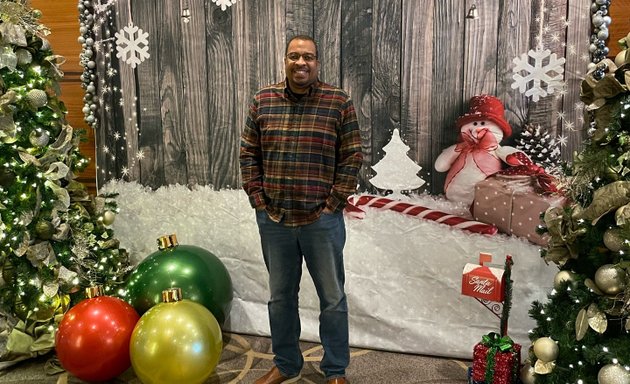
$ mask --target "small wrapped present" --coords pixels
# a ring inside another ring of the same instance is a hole
[[[537,227],[542,224],[540,217],[541,213],[545,212],[549,207],[563,205],[565,198],[557,194],[541,194],[534,188],[536,180],[532,175],[506,175],[498,174],[476,184],[473,205],[473,216],[475,220],[496,225],[501,232],[527,238],[530,242],[540,245],[545,245],[548,241],[547,236],[542,236],[536,232]]]
[[[464,267],[462,274],[462,283],[461,294],[485,300],[503,302],[505,293],[504,286],[505,281],[504,274],[504,270],[502,269],[485,266],[484,262],[491,262],[491,255],[486,253],[480,253],[479,264],[467,263]]]
[[[519,381],[521,345],[513,342],[509,336],[501,336],[497,333],[492,332],[482,337],[482,341],[474,346],[473,353],[473,361],[470,381],[474,384],[517,384]]]

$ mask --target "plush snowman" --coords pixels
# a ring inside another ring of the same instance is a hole
[[[490,95],[478,95],[472,97],[469,104],[469,111],[457,119],[456,125],[460,132],[458,143],[447,148],[439,155],[435,162],[435,169],[440,172],[447,172],[444,189],[447,200],[459,202],[469,205],[473,202],[475,184],[502,169],[504,163],[512,166],[521,165],[521,161],[514,154],[520,151],[513,147],[500,145],[502,139],[511,136],[511,126],[504,117],[504,106],[498,98]]]

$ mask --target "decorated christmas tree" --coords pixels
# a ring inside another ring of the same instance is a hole
[[[534,302],[530,313],[537,323],[530,336],[533,344],[529,354],[531,365],[525,367],[522,376],[524,383],[560,384],[569,383],[594,383],[603,384],[630,383],[630,115],[630,66],[627,60],[616,63],[604,58],[588,73],[581,86],[581,99],[585,103],[590,123],[589,138],[584,148],[574,161],[567,183],[566,192],[570,202],[564,207],[551,208],[544,213],[545,229],[552,237],[543,252],[544,259],[557,265],[559,270],[554,281],[554,288],[545,303]]]
[[[79,152],[78,143],[82,135],[67,123],[58,83],[63,74],[59,67],[62,58],[54,54],[46,37],[49,32],[38,20],[41,12],[31,9],[25,0],[0,0],[0,7],[0,305],[0,359],[7,363],[42,354],[54,348],[54,332],[63,313],[74,303],[82,299],[84,288],[95,284],[102,285],[106,294],[114,294],[130,270],[128,254],[119,245],[110,227],[115,217],[116,207],[112,196],[90,197],[84,185],[75,180],[75,172],[87,166],[87,161]]]

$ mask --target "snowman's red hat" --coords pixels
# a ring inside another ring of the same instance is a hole
[[[462,126],[473,121],[488,120],[493,122],[499,126],[504,133],[505,138],[511,136],[512,132],[511,126],[504,116],[504,107],[501,101],[497,97],[483,94],[485,95],[478,95],[471,97],[469,105],[469,111],[457,119],[456,124],[458,130]]]

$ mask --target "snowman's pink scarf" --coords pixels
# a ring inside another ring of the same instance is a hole
[[[470,136],[466,135],[460,134],[461,142],[456,145],[455,151],[460,153],[452,165],[447,175],[445,183],[446,190],[452,180],[465,166],[467,157],[470,153],[475,164],[486,176],[490,176],[501,169],[501,161],[489,152],[498,149],[498,144],[493,134],[485,134],[479,142],[475,142]]]

